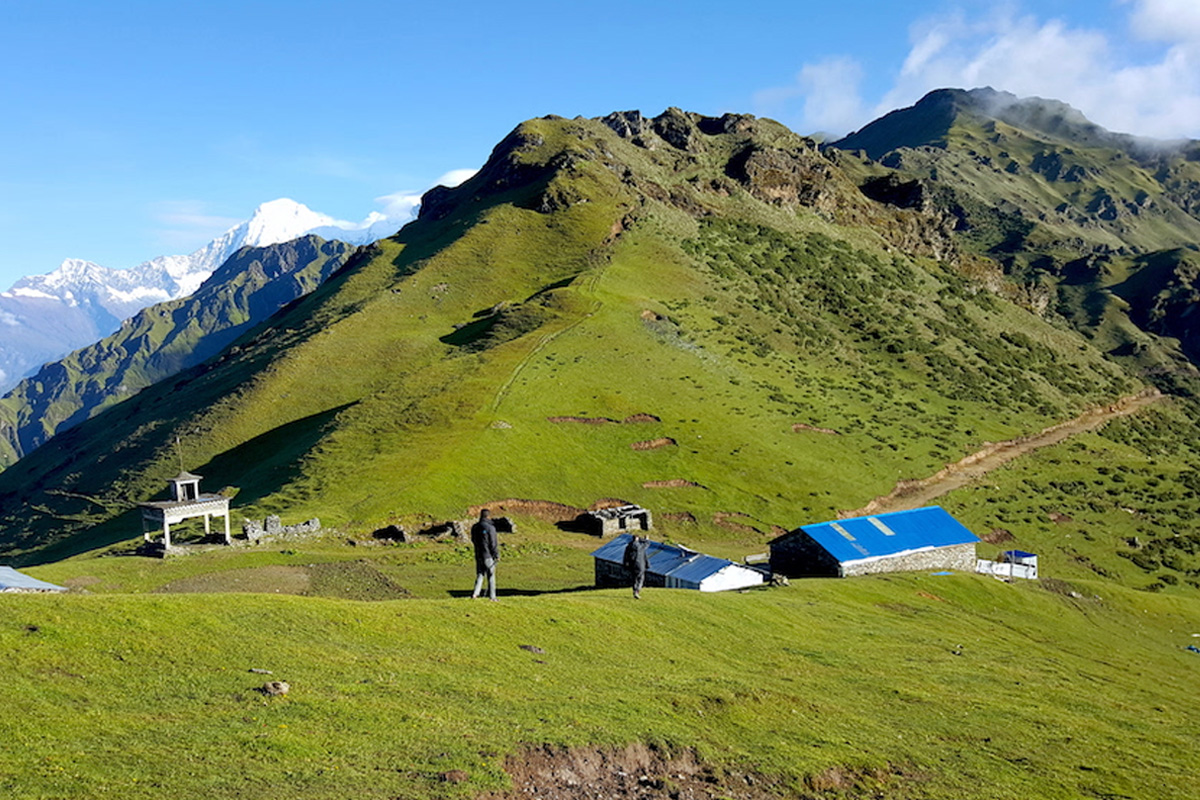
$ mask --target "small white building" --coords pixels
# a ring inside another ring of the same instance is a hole
[[[1036,554],[1018,550],[1010,550],[1002,552],[996,561],[977,559],[976,572],[1000,577],[1019,578],[1035,580],[1038,578],[1038,558]]]

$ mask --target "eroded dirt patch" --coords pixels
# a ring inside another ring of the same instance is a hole
[[[636,451],[641,451],[657,449],[665,447],[678,445],[675,439],[667,437],[662,437],[651,440],[632,442],[630,448]]]
[[[833,429],[815,426],[805,423],[794,423],[791,427],[793,432],[800,432],[804,431],[832,435],[842,435],[839,431]]]
[[[656,423],[662,421],[659,417],[650,413],[639,412],[626,417],[622,420],[605,417],[556,416],[547,417],[547,421],[554,423],[573,423],[597,425],[602,424],[625,424]]]
[[[683,479],[668,479],[666,480],[648,481],[643,484],[643,488],[706,488],[695,482]]]
[[[639,743],[620,748],[581,747],[569,749],[546,746],[533,747],[509,759],[505,768],[515,786],[511,792],[482,795],[478,800],[529,800],[623,800],[630,798],[677,800],[775,800],[784,796],[776,782],[754,773],[736,774],[702,764],[691,750],[670,753],[658,748]]]
[[[1157,389],[1152,388],[1123,398],[1110,405],[1091,409],[1073,419],[1044,428],[1041,432],[1002,442],[989,444],[927,478],[900,480],[889,494],[877,497],[861,508],[839,512],[839,517],[846,518],[917,508],[928,504],[934,499],[966,485],[1013,460],[1040,448],[1056,444],[1076,434],[1097,429],[1112,419],[1133,414],[1163,398]]]
[[[778,526],[765,524],[742,512],[714,512],[713,517],[713,522],[722,527],[735,532],[746,534],[770,534],[776,536],[782,535],[788,531]]]
[[[575,518],[584,513],[584,509],[549,501],[513,498],[471,506],[469,510],[472,517],[477,516],[480,510],[484,508],[490,509],[494,517],[498,511],[506,514],[514,513],[532,517],[545,521],[556,522]]]

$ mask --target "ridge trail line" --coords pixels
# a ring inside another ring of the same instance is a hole
[[[1086,411],[1077,417],[1045,428],[1040,432],[997,443],[988,443],[981,449],[946,467],[928,478],[900,480],[889,494],[877,497],[861,508],[839,512],[838,517],[842,519],[918,508],[954,490],[967,485],[1006,464],[1037,449],[1059,443],[1077,434],[1097,429],[1112,419],[1133,414],[1164,398],[1157,388],[1147,388],[1141,392],[1121,398],[1110,404]]]

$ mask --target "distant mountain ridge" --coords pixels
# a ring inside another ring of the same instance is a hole
[[[311,233],[327,240],[336,239],[354,245],[366,244],[394,234],[405,221],[374,213],[361,224],[342,222],[286,198],[261,204],[250,218],[190,255],[161,256],[128,269],[110,269],[89,261],[69,258],[51,273],[22,278],[0,297],[0,392],[6,392],[43,363],[55,360],[116,330],[120,323],[144,307],[193,294],[215,270],[242,247],[262,247],[292,240]]]
[[[144,308],[122,323],[115,333],[44,366],[0,399],[0,469],[31,452],[52,436],[79,423],[108,406],[137,394],[142,389],[210,358],[287,303],[314,290],[356,252],[358,247],[312,235],[262,247],[243,246],[222,264],[194,293]]]
[[[1021,294],[1032,308],[1067,319],[1114,356],[1134,362],[1167,392],[1200,392],[1200,332],[1189,315],[1200,292],[1200,140],[1159,141],[1107,131],[1065,103],[983,89],[933,91],[911,107],[896,110],[829,146],[847,169],[859,170],[865,191],[896,201],[903,194],[951,214],[963,245],[1003,266],[1007,291]],[[873,161],[855,162],[855,153],[863,153]]]

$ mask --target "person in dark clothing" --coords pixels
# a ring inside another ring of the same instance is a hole
[[[648,547],[648,540],[645,536],[632,535],[630,541],[627,545],[623,557],[624,565],[629,572],[632,579],[633,593],[634,599],[640,599],[640,593],[643,586],[648,565],[647,551]]]
[[[499,555],[498,535],[488,509],[481,509],[479,520],[471,527],[471,538],[474,548],[477,577],[471,599],[479,597],[485,580],[488,582],[489,596],[493,602],[497,601],[495,570]]]

